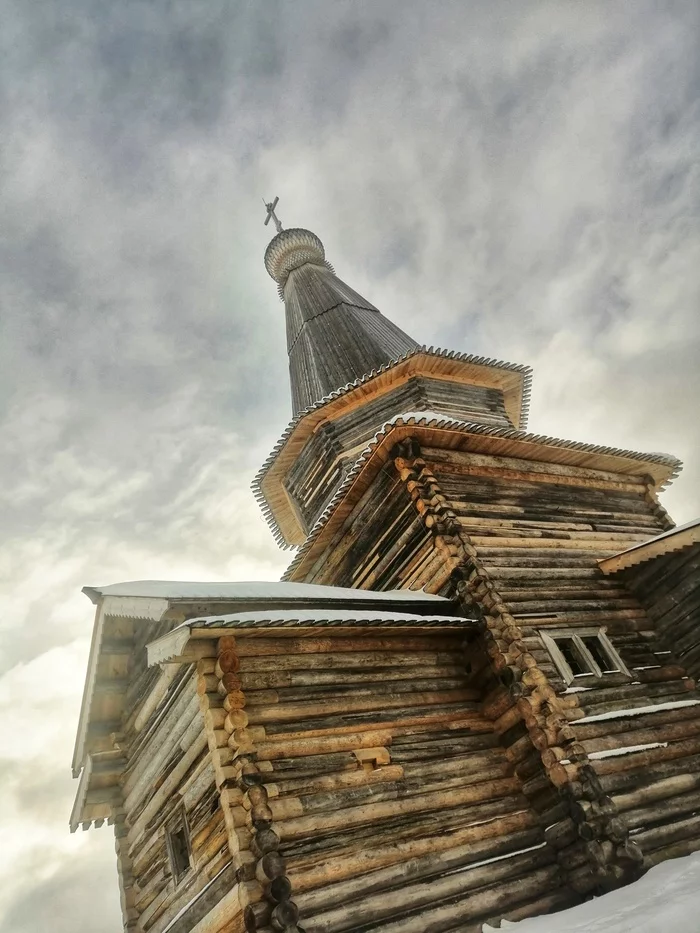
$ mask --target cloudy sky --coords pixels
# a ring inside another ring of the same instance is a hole
[[[317,231],[340,275],[419,341],[533,365],[535,372],[531,427],[539,433],[678,455],[688,466],[663,500],[678,522],[700,515],[700,226],[699,4],[678,2],[460,2],[417,0],[210,0],[203,4],[182,0],[0,0],[0,418],[0,578],[0,930],[4,933],[106,933],[120,928],[112,836],[107,828],[71,837],[66,827],[74,788],[69,766],[93,615],[80,586],[132,579],[275,579],[287,564],[259,516],[248,483],[290,417],[282,308],[261,260],[268,239],[261,199],[279,195],[281,221]]]

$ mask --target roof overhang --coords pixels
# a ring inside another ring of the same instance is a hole
[[[532,374],[530,367],[439,349],[421,347],[355,382],[341,388],[302,413],[292,421],[254,479],[253,491],[280,547],[291,547],[303,544],[306,538],[306,531],[284,486],[284,479],[309,439],[320,426],[396,388],[418,374],[448,381],[499,389],[503,392],[505,411],[518,430],[525,427],[528,413]]]
[[[171,618],[174,625],[190,617],[212,612],[229,613],[238,608],[265,614],[283,613],[293,607],[297,613],[305,609],[326,607],[326,613],[332,615],[335,607],[342,603],[345,610],[357,610],[357,615],[370,606],[377,615],[408,610],[415,614],[440,612],[447,615],[451,603],[441,597],[415,591],[371,592],[335,587],[269,582],[184,583],[175,581],[134,581],[103,587],[84,587],[83,591],[96,606],[95,619],[72,764],[74,778],[78,777],[89,758],[88,734],[91,728],[100,731],[100,745],[108,749],[110,732],[105,724],[118,721],[122,715],[123,692],[119,691],[122,672],[116,661],[105,664],[105,657],[113,647],[115,634],[123,636],[133,622],[158,622]],[[181,649],[162,657],[152,654],[153,663],[164,663],[182,654],[184,642]],[[174,642],[184,639],[183,629],[175,629]]]
[[[98,669],[105,631],[105,624],[108,617],[128,618],[157,621],[161,620],[170,607],[168,599],[126,596],[102,595],[98,588],[84,587],[83,591],[96,606],[96,611],[88,663],[88,667],[84,686],[72,764],[73,776],[78,777],[86,757],[85,748],[88,731],[95,701],[95,691],[98,678]]]
[[[667,554],[682,550],[694,544],[700,543],[700,518],[689,523],[679,526],[623,551],[618,554],[598,561],[599,566],[603,573],[607,575],[621,571]]]
[[[657,490],[674,479],[683,465],[678,459],[666,454],[657,453],[647,454],[530,434],[522,431],[498,428],[458,421],[435,414],[417,412],[396,417],[382,428],[360,456],[311,532],[284,575],[282,580],[303,580],[322,555],[331,539],[338,532],[376,476],[390,458],[395,444],[407,437],[414,437],[424,445],[491,455],[573,466],[616,473],[637,478],[647,477]]]
[[[148,666],[173,662],[180,663],[196,660],[198,656],[196,644],[202,640],[219,638],[224,634],[239,633],[247,638],[256,636],[299,637],[318,634],[320,628],[338,637],[357,634],[358,629],[362,629],[363,635],[384,634],[389,630],[397,634],[411,634],[443,632],[468,632],[477,630],[479,621],[454,614],[421,614],[385,611],[379,606],[373,610],[333,609],[325,608],[276,611],[272,609],[215,615],[189,620],[147,645]],[[446,607],[452,607],[446,600]]]

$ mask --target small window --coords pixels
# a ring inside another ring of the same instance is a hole
[[[190,869],[191,865],[190,857],[191,853],[189,831],[186,819],[186,815],[183,808],[169,823],[166,829],[166,842],[172,875],[177,885]]]
[[[605,647],[599,636],[586,636],[581,639],[585,648],[586,648],[598,666],[602,673],[618,673],[620,669],[616,661],[611,655],[613,652],[608,652]]]
[[[630,675],[607,637],[605,630],[601,629],[559,630],[540,631],[541,636],[564,680],[569,684],[575,681],[585,682],[586,678],[601,678],[608,674],[621,673]]]

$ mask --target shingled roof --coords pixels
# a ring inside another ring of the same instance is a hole
[[[397,359],[418,347],[418,343],[381,314],[378,309],[336,276],[332,266],[326,262],[323,244],[316,235],[306,230],[296,228],[282,231],[270,242],[265,255],[265,267],[278,284],[285,307],[293,414],[298,414],[336,390]]]

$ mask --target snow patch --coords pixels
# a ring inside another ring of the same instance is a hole
[[[505,921],[501,923],[500,930],[508,930],[517,933],[631,933],[672,933],[676,931],[697,931],[699,927],[698,917],[700,913],[700,851],[686,857],[670,860],[653,867],[641,880],[567,910],[544,916],[529,918],[516,923]],[[494,927],[484,923],[483,933],[498,933]]]
[[[656,742],[615,749],[593,752],[589,753],[588,757],[593,760],[622,756],[635,752],[659,748],[664,748],[668,746],[668,742]]]
[[[683,700],[679,701],[674,701],[653,705],[649,705],[587,716],[577,720],[572,724],[576,725],[612,719],[623,718],[627,716],[637,716],[667,710],[671,710],[700,704],[700,700]]]
[[[315,600],[420,601],[430,601],[449,602],[446,598],[421,591],[407,590],[372,591],[322,585],[271,581],[225,582],[192,582],[143,580],[119,583],[101,587],[86,587],[85,590],[104,596],[117,596],[197,600],[215,600],[286,599]]]

